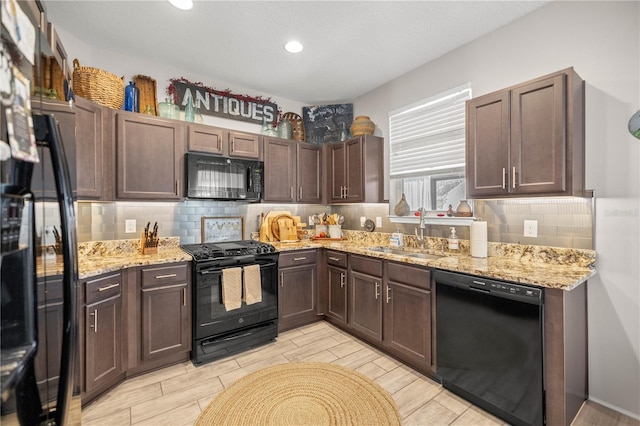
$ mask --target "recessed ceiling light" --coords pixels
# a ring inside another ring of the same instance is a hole
[[[284,46],[284,48],[287,52],[292,53],[299,53],[303,50],[303,46],[300,42],[296,41],[288,41]]]
[[[191,0],[169,0],[170,3],[177,8],[183,10],[188,10],[192,9],[193,5],[193,1]]]

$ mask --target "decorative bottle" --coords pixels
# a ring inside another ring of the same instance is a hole
[[[192,99],[188,99],[186,104],[185,107],[185,118],[184,116],[185,121],[190,122],[194,122],[195,120],[195,114]]]
[[[468,200],[460,200],[455,212],[455,216],[460,217],[471,217],[472,215],[472,210],[470,206],[467,201]]]
[[[128,86],[125,87],[125,95],[124,110],[129,111],[136,112],[140,112],[139,105],[139,90],[133,81],[130,81]]]
[[[286,119],[282,119],[277,128],[279,138],[290,139],[292,138],[292,127],[290,122]]]
[[[394,212],[396,216],[404,216],[408,215],[410,211],[410,207],[406,200],[405,195],[405,193],[402,193],[401,199],[398,203],[394,208]]]

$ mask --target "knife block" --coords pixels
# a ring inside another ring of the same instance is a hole
[[[141,233],[141,251],[143,255],[152,254],[157,254],[158,252],[158,237],[154,240],[149,240],[145,239],[145,237],[144,233]]]

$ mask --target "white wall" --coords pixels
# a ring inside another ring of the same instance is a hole
[[[216,80],[214,76],[196,74],[181,68],[179,64],[167,63],[158,64],[123,55],[115,50],[111,51],[96,48],[79,39],[63,28],[56,27],[72,65],[73,59],[78,59],[81,66],[99,68],[125,78],[125,85],[137,74],[148,76],[156,80],[158,102],[163,102],[167,96],[166,90],[170,83],[169,79],[183,77],[192,82],[201,82],[207,86],[222,90],[230,89],[232,93],[253,96],[271,97],[271,101],[275,103],[285,112],[291,111],[300,114],[304,105],[295,101],[279,97],[273,94],[264,93],[248,88],[241,87],[233,83]],[[204,123],[231,129],[256,133],[260,133],[261,124],[257,124],[207,115],[203,114]]]
[[[586,174],[587,188],[596,190],[596,228],[597,274],[588,284],[589,360],[589,392],[592,399],[640,419],[640,200],[640,140],[634,138],[627,132],[627,121],[640,107],[640,2],[598,2],[556,1],[511,24],[418,68],[354,101],[354,115],[369,115],[379,127],[378,131],[388,141],[387,112],[470,81],[474,97],[571,66],[586,82]]]

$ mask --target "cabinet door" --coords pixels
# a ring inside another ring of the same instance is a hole
[[[345,185],[346,186],[345,195],[346,200],[350,202],[363,202],[365,197],[364,166],[363,144],[361,139],[359,138],[345,142],[346,157],[345,174],[346,178]]]
[[[85,343],[86,347],[85,356],[85,391],[89,393],[100,386],[113,380],[123,371],[121,359],[122,343],[122,325],[121,296],[116,296],[85,307]]]
[[[308,264],[299,266],[280,269],[280,284],[278,296],[279,329],[282,330],[309,323],[317,319],[317,295],[316,264]]]
[[[69,170],[74,199],[77,195],[76,162],[76,108],[70,108],[68,103],[52,100],[46,100],[42,102],[34,102],[32,106],[33,113],[52,114],[58,124]],[[57,194],[51,161],[50,152],[48,148],[38,148],[38,152],[40,163],[35,163],[32,179],[32,190],[37,197],[42,197],[45,199],[57,199]]]
[[[261,139],[260,135],[229,131],[228,133],[229,153],[229,157],[239,157],[255,159],[260,159],[260,145]]]
[[[113,191],[112,184],[113,176],[110,170],[113,166],[112,151],[113,146],[105,135],[105,116],[109,116],[109,110],[97,104],[76,96],[75,108],[76,116],[75,126],[76,142],[76,158],[78,166],[76,170],[78,199],[109,199],[114,194],[105,194],[108,190]]]
[[[554,77],[523,85],[512,90],[511,101],[511,149],[509,177],[511,191],[519,194],[542,193],[557,193],[566,191],[565,146],[566,142],[565,115],[565,75],[561,74]]]
[[[118,113],[116,122],[117,172],[117,199],[165,199],[176,200],[181,197],[179,192],[182,166],[184,130],[182,123],[172,120],[164,120],[133,113]]]
[[[334,144],[329,146],[328,162],[327,169],[327,177],[329,180],[330,202],[344,202],[346,183],[345,169],[346,167],[346,148],[344,143]]]
[[[328,301],[327,316],[342,324],[347,324],[347,278],[346,280],[347,271],[342,268],[338,268],[329,266],[327,269],[328,279],[328,292],[329,290]]]
[[[188,283],[177,284],[147,288],[142,288],[142,360],[154,360],[165,356],[190,350],[190,329],[191,325],[189,311],[189,304]]]
[[[509,145],[510,136],[509,103],[509,92],[505,91],[472,99],[467,102],[466,109],[467,120],[466,125],[466,191],[467,197],[472,198],[477,196],[504,195],[508,193]]]
[[[422,367],[431,368],[431,298],[430,291],[416,287],[406,285],[399,283],[389,282],[385,289],[384,341],[386,346],[415,362]]]
[[[292,202],[295,200],[294,191],[294,182],[296,170],[296,146],[294,142],[282,139],[277,139],[265,138],[264,167],[264,201],[285,202]]]
[[[321,149],[314,145],[309,144],[295,143],[297,150],[297,186],[296,201],[306,203],[321,203],[322,194],[321,189],[322,178],[321,167]]]
[[[194,124],[189,124],[187,127],[187,146],[188,151],[216,154],[222,155],[223,153],[224,130],[220,128]]]
[[[349,308],[349,326],[355,330],[376,341],[382,341],[382,278],[371,276],[357,272],[350,272],[349,290],[351,293]]]
[[[39,305],[37,310],[38,320],[38,343],[39,347],[35,359],[35,369],[36,379],[40,393],[40,397],[43,402],[47,401],[51,398],[55,399],[59,379],[59,375],[62,347],[63,321],[63,302],[60,300],[55,302]]]

